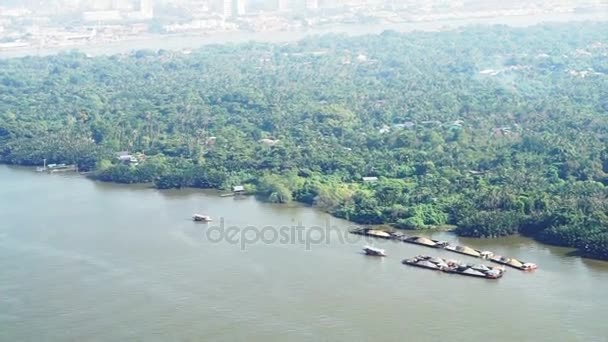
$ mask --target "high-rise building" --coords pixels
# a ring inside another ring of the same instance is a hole
[[[246,0],[234,0],[233,3],[233,15],[236,16],[240,16],[246,14]]]
[[[140,13],[143,18],[150,19],[154,17],[154,7],[153,0],[140,0],[139,3],[139,9]]]
[[[288,0],[277,0],[277,10],[280,11],[286,11],[290,10],[290,1]]]
[[[131,11],[135,9],[136,8],[134,5],[133,1],[117,0],[113,0],[112,3],[112,9],[116,10],[125,11]]]
[[[226,18],[230,17],[239,16],[246,14],[246,0],[220,0],[219,12]]]
[[[108,10],[112,8],[112,1],[110,0],[90,0],[87,5],[89,5],[86,7],[90,10],[95,11],[99,11]]]
[[[69,9],[78,9],[80,6],[81,5],[80,0],[63,0],[61,4],[64,8]]]
[[[220,0],[219,6],[218,10],[223,17],[228,17],[232,16],[232,4],[233,0]]]

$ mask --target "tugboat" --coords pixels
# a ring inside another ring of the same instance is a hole
[[[365,246],[363,249],[366,255],[376,256],[380,256],[382,257],[386,256],[385,251],[382,249],[377,248],[369,246]]]
[[[197,222],[210,222],[212,221],[211,217],[206,215],[194,214],[193,216],[193,220]]]

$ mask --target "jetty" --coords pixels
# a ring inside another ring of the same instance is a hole
[[[436,257],[433,257],[420,255],[415,257],[403,260],[403,264],[442,272],[487,279],[497,279],[502,277],[505,271],[504,268],[482,265],[466,264],[462,264],[452,260],[448,260]]]
[[[78,170],[76,165],[56,164],[49,164],[46,170],[50,173],[61,172],[77,172],[77,170]]]
[[[237,185],[239,186],[234,186],[231,193],[220,194],[220,197],[230,197],[244,195],[246,194],[245,187],[241,185]]]
[[[61,172],[76,172],[79,170],[78,169],[77,165],[73,164],[63,164],[65,163],[57,164],[46,164],[46,159],[44,159],[44,163],[42,167],[37,167],[36,170],[38,172],[46,172],[50,173]]]
[[[359,235],[369,236],[378,238],[389,239],[394,239],[393,235],[392,234],[385,231],[372,229],[361,229],[357,230],[351,231],[351,233]]]

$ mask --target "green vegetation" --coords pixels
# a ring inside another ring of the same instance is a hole
[[[421,229],[448,224],[457,225],[456,233],[468,236],[498,236],[522,233],[549,243],[575,247],[593,257],[608,259],[608,148],[608,25],[591,23],[536,26],[531,28],[483,27],[448,32],[400,34],[391,32],[365,37],[325,36],[282,45],[256,43],[234,46],[210,46],[190,54],[165,51],[139,51],[133,54],[90,58],[78,53],[0,61],[0,162],[40,166],[44,157],[50,162],[76,163],[100,180],[129,183],[152,182],[159,188],[183,187],[224,188],[242,183],[265,200],[282,203],[294,200],[314,205],[337,216],[361,223],[388,223],[405,229]],[[118,162],[117,151],[141,152],[137,165]],[[379,177],[375,182],[362,182],[362,176]]]

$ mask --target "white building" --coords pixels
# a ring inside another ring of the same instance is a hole
[[[61,3],[61,5],[64,9],[75,10],[81,7],[81,1],[79,0],[63,0]]]
[[[231,17],[233,12],[232,7],[233,0],[221,0],[220,2],[220,6],[219,11],[222,16],[226,18],[229,17]]]
[[[236,16],[241,16],[246,14],[246,0],[233,0],[233,15]]]
[[[122,19],[122,17],[119,11],[111,10],[107,11],[91,11],[83,12],[83,20],[86,21],[117,21]]]
[[[290,1],[288,0],[277,0],[277,11],[282,11],[280,12],[289,11],[290,9]]]
[[[112,9],[122,11],[132,11],[136,9],[133,2],[132,1],[118,0],[113,0],[112,3]]]
[[[219,11],[221,15],[225,18],[240,16],[246,14],[246,0],[220,0],[220,6]]]
[[[87,8],[92,12],[103,11],[107,11],[112,9],[113,2],[110,0],[89,0],[87,3]]]
[[[143,18],[148,19],[152,19],[154,16],[154,9],[153,0],[140,0],[139,5],[139,10]]]
[[[317,10],[319,7],[319,0],[305,0],[305,6],[307,10]]]

